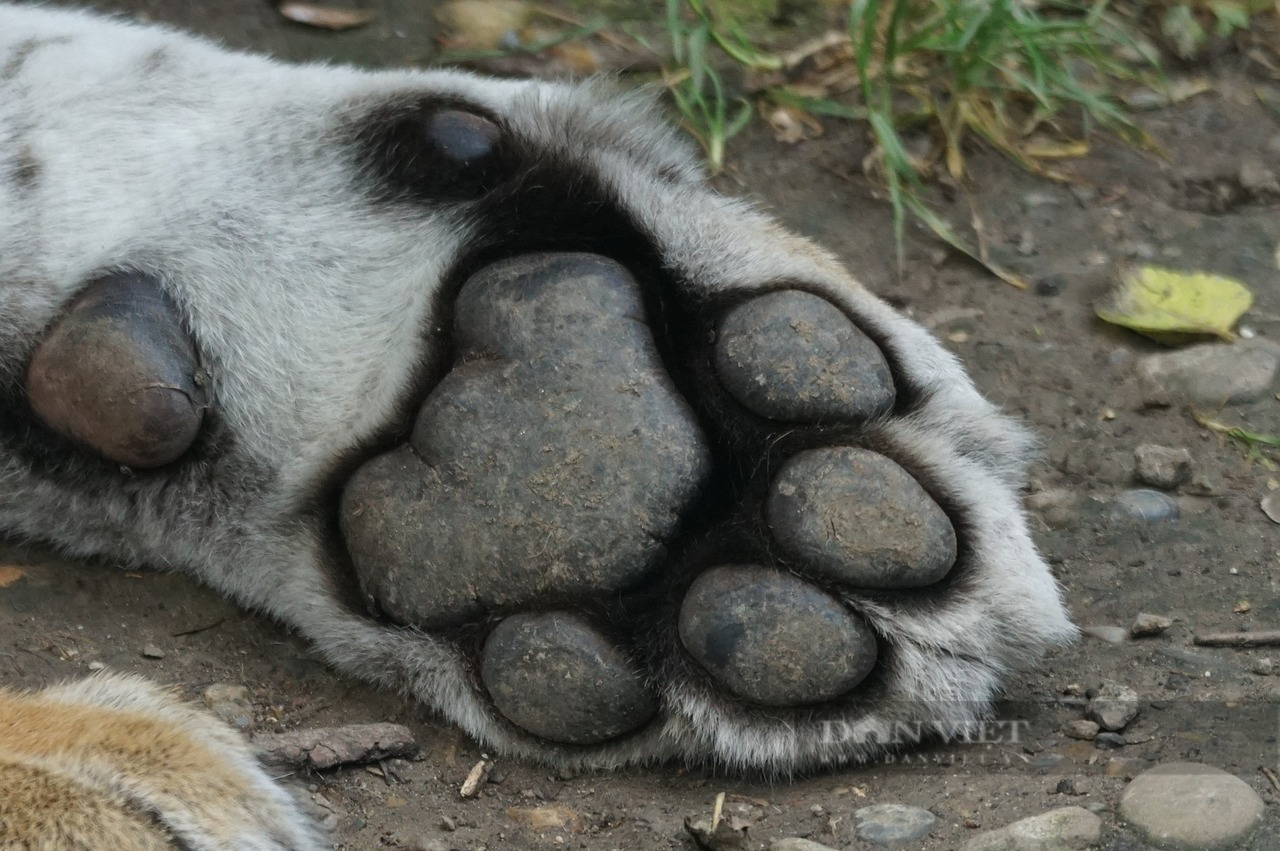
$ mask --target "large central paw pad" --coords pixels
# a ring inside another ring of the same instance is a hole
[[[422,406],[409,444],[364,466],[346,488],[343,516],[348,545],[365,589],[389,615],[403,622],[433,627],[524,605],[609,595],[640,582],[659,567],[685,508],[695,497],[710,470],[709,452],[692,413],[664,372],[634,281],[618,264],[588,256],[552,255],[506,261],[487,268],[466,283],[455,305],[455,366]]]
[[[892,368],[879,347],[834,303],[797,289],[772,292],[720,308],[702,324],[664,322],[626,268],[591,254],[541,254],[505,260],[467,279],[454,305],[454,365],[421,405],[409,443],[366,463],[345,487],[341,518],[349,553],[370,603],[403,624],[446,632],[471,624],[488,625],[484,645],[469,652],[492,706],[515,727],[547,741],[578,745],[599,744],[647,725],[673,685],[662,678],[692,678],[745,710],[838,705],[857,695],[883,660],[883,638],[850,598],[859,593],[925,588],[944,579],[958,560],[957,533],[947,513],[906,469],[879,451],[848,444],[892,414],[897,398]],[[761,450],[759,442],[733,436],[760,430],[811,434],[803,450]],[[709,324],[715,341],[665,337],[696,332],[668,330]],[[705,356],[707,368],[667,361]],[[685,397],[667,370],[681,371]],[[732,402],[704,406],[702,394]],[[678,634],[677,645],[658,636],[666,629]],[[749,470],[769,469],[764,481]]]

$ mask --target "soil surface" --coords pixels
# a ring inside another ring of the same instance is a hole
[[[24,574],[0,589],[0,683],[36,687],[101,668],[142,673],[197,700],[211,683],[247,685],[254,708],[253,726],[262,732],[383,720],[409,725],[422,745],[419,760],[331,770],[298,778],[333,825],[340,848],[695,848],[683,820],[709,816],[716,793],[727,792],[726,810],[749,826],[746,848],[763,848],[782,837],[805,837],[835,848],[876,848],[855,836],[855,809],[890,802],[927,808],[939,818],[919,849],[957,848],[973,835],[1056,807],[1082,805],[1102,816],[1104,849],[1145,848],[1116,814],[1117,801],[1131,777],[1159,763],[1185,759],[1222,767],[1250,784],[1269,805],[1251,849],[1280,848],[1280,793],[1259,767],[1279,768],[1280,649],[1221,649],[1193,645],[1195,633],[1280,628],[1280,527],[1261,510],[1260,501],[1280,485],[1280,473],[1196,421],[1185,406],[1145,406],[1134,364],[1162,347],[1097,320],[1093,311],[1126,263],[1149,262],[1234,276],[1252,288],[1257,302],[1242,322],[1250,335],[1280,339],[1280,196],[1241,172],[1247,160],[1280,172],[1280,115],[1259,101],[1280,102],[1280,88],[1227,55],[1206,70],[1210,91],[1141,118],[1169,154],[1166,160],[1100,141],[1087,158],[1065,165],[1083,184],[1073,189],[1031,177],[991,154],[972,158],[974,200],[994,255],[1032,280],[1029,291],[1017,291],[910,227],[904,273],[895,270],[891,214],[859,167],[868,147],[864,127],[829,123],[822,138],[785,146],[757,125],[732,144],[723,189],[756,198],[794,228],[834,249],[870,287],[934,330],[967,365],[983,391],[1038,432],[1044,444],[1027,493],[1036,537],[1065,587],[1074,617],[1084,627],[1113,627],[1052,655],[1036,670],[1013,679],[989,741],[926,746],[880,764],[792,780],[740,779],[676,765],[599,775],[559,776],[542,768],[499,759],[476,798],[461,799],[458,789],[482,754],[475,744],[413,703],[332,674],[299,638],[180,576],[68,561],[36,548],[11,543],[0,560]],[[172,0],[103,0],[94,5],[214,35],[230,45],[289,57],[399,66],[431,54],[436,31],[426,3],[386,0],[370,26],[340,35],[287,24],[262,0],[189,3]],[[1169,494],[1181,514],[1173,521],[1135,521],[1116,508],[1116,496],[1135,486],[1134,449],[1147,442],[1190,450],[1194,477]],[[1107,683],[1127,684],[1141,695],[1141,711],[1114,750],[1065,736],[1064,725],[1081,717],[1088,692]],[[1273,387],[1254,402],[1207,409],[1215,419],[1259,433],[1280,434],[1280,406]],[[1154,638],[1122,638],[1139,612],[1171,617],[1172,627]],[[938,209],[959,225],[969,221],[968,201],[938,196]]]

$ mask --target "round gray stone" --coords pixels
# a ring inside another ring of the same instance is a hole
[[[895,804],[880,804],[857,809],[854,813],[856,824],[855,832],[858,839],[886,848],[899,848],[925,838],[938,819],[934,814],[922,808]]]
[[[834,305],[820,297],[792,289],[761,296],[727,310],[718,327],[714,355],[716,371],[724,385],[737,400],[754,413],[767,418],[792,421],[859,421],[888,413],[894,404],[895,390],[889,366],[879,348]]]
[[[1199,849],[1203,851],[1240,848],[1262,819],[1265,805],[1259,795],[1246,783],[1235,776],[1217,768],[1195,763],[1178,762],[1158,766],[1136,777],[1125,790],[1120,802],[1120,813],[1123,819],[1158,847],[1166,849]]]
[[[656,713],[658,705],[629,659],[590,625],[572,613],[515,614],[500,622],[487,638],[482,654],[481,679],[499,711],[516,725],[541,738],[568,744],[597,744],[640,727]]]
[[[907,472],[884,456],[861,449],[842,447],[802,452],[786,463],[771,485],[765,511],[775,537],[786,553],[811,569],[857,588],[913,588],[929,585],[943,578],[957,559],[957,542],[954,528],[941,508]]]
[[[1147,489],[1132,489],[1123,492],[1117,496],[1113,504],[1113,515],[1149,523],[1168,522],[1178,519],[1181,512],[1177,502],[1166,494],[1159,491]]]
[[[357,575],[368,598],[394,620],[425,627],[440,626],[542,599],[578,595],[607,595],[640,582],[661,564],[684,507],[694,499],[710,469],[710,453],[692,412],[663,369],[634,279],[617,263],[594,255],[547,254],[522,256],[486,267],[465,283],[455,305],[456,363],[423,404],[409,444],[363,464],[345,487],[341,512],[342,527]]]
[[[770,706],[787,706],[814,703],[834,698],[854,688],[875,666],[878,641],[868,625],[833,597],[799,577],[760,566],[719,566],[708,570],[696,579],[683,600],[679,617],[679,635],[687,651],[727,690],[746,700]]]
[[[1258,338],[1250,340],[1238,340],[1230,344],[1210,343],[1145,356],[1137,362],[1137,374],[1145,403],[1152,405],[1163,405],[1187,402],[1215,407],[1229,403],[1254,401],[1269,393],[1280,364],[1280,347],[1268,340]]]

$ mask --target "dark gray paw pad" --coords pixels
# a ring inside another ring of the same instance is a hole
[[[345,488],[341,515],[348,548],[365,592],[393,619],[422,626],[442,625],[485,613],[556,600],[613,594],[651,575],[660,565],[684,509],[695,497],[710,471],[710,452],[691,411],[663,369],[634,278],[617,263],[589,254],[541,254],[509,259],[483,269],[465,283],[455,305],[455,366],[423,403],[410,444],[366,463]]]
[[[722,318],[717,331],[714,358],[717,375],[736,400],[757,415],[771,419],[812,423],[862,421],[889,413],[895,402],[895,388],[889,366],[880,349],[835,306],[821,297],[792,289],[761,296],[731,308]]]
[[[154,280],[137,273],[119,272],[95,280],[84,289],[35,350],[26,369],[25,386],[31,408],[55,433],[95,451],[111,461],[134,468],[153,468],[175,461],[193,444],[201,428],[206,407],[204,392],[197,382],[199,364],[195,346],[184,330],[179,308]]]
[[[719,566],[698,576],[682,602],[679,617],[679,636],[686,650],[722,687],[742,699],[769,706],[793,706],[827,701],[851,690],[869,674],[877,659],[877,640],[870,627],[835,598],[800,577],[759,566]]]
[[[920,587],[936,582],[948,573],[957,558],[956,532],[944,511],[906,471],[884,456],[861,449],[838,447],[805,451],[787,462],[771,483],[766,509],[772,533],[786,554],[813,571],[853,587],[883,589]]]
[[[657,714],[657,702],[639,673],[622,652],[581,619],[571,614],[555,612],[540,614],[519,614],[506,618],[489,634],[482,653],[481,678],[498,710],[514,724],[539,737],[561,743],[585,745],[603,742],[638,728]]]

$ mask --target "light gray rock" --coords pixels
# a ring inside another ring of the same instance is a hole
[[[768,851],[837,851],[829,846],[801,838],[786,838],[772,842]]]
[[[1099,733],[1100,727],[1096,722],[1089,720],[1081,719],[1077,719],[1069,722],[1065,725],[1064,730],[1065,735],[1071,738],[1089,741],[1094,740]]]
[[[999,829],[982,833],[967,840],[963,846],[964,851],[1078,851],[1097,843],[1101,835],[1102,822],[1097,815],[1081,807],[1072,806],[1054,810],[1018,821]]]
[[[1150,842],[1163,849],[1199,849],[1203,851],[1239,848],[1261,821],[1264,810],[1263,800],[1249,785],[1235,776],[1216,768],[1195,763],[1180,762],[1161,765],[1138,776],[1130,783],[1120,801],[1120,816]]]
[[[1191,477],[1193,460],[1189,451],[1185,448],[1167,447],[1155,444],[1144,444],[1137,447],[1134,453],[1136,478],[1145,485],[1172,491]]]
[[[1147,613],[1139,613],[1135,618],[1129,629],[1129,635],[1134,638],[1155,636],[1161,634],[1171,626],[1173,622],[1171,618]]]
[[[1280,193],[1280,182],[1275,174],[1258,156],[1245,156],[1241,163],[1238,174],[1238,179],[1242,188],[1253,194],[1273,194]]]
[[[1149,405],[1167,405],[1187,402],[1214,406],[1227,403],[1252,401],[1262,397],[1269,391],[1280,363],[1280,353],[1274,343],[1261,339],[1235,341],[1231,344],[1212,343],[1197,345],[1174,351],[1148,355],[1137,362],[1136,370],[1144,402]]]
[[[1123,644],[1128,640],[1129,636],[1128,630],[1120,626],[1108,625],[1091,625],[1082,627],[1081,632],[1112,644]]]
[[[1138,694],[1130,687],[1119,684],[1107,683],[1102,686],[1086,707],[1086,717],[1098,723],[1102,729],[1109,731],[1120,731],[1137,716],[1140,707]]]
[[[857,838],[885,848],[899,848],[924,838],[937,820],[934,814],[922,808],[892,804],[877,804],[854,811]]]

